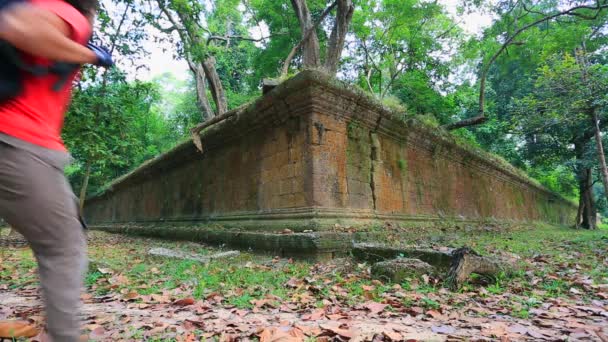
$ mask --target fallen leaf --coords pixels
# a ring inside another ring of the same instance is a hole
[[[376,315],[385,310],[385,308],[389,305],[373,302],[369,302],[365,304],[364,307],[369,310],[372,315]]]
[[[169,296],[165,295],[160,295],[154,294],[150,295],[151,302],[157,302],[161,304],[168,303],[170,303],[170,299]]]
[[[315,337],[321,334],[322,334],[322,330],[317,326],[310,326],[300,325],[296,324],[295,327],[302,331],[306,336]]]
[[[538,340],[539,339],[544,339],[545,337],[544,335],[533,329],[528,329],[527,334],[532,337],[533,337]]]
[[[293,277],[286,283],[286,287],[287,286],[291,288],[296,288],[302,284],[304,282],[299,279],[295,277]]]
[[[124,298],[128,300],[133,300],[138,298],[139,296],[139,295],[136,291],[132,291],[128,293],[127,293]]]
[[[435,310],[429,310],[425,313],[429,316],[435,319],[442,317],[443,315],[439,312]]]
[[[304,321],[315,321],[324,318],[326,314],[326,311],[323,309],[319,309],[314,311],[310,314],[304,315],[302,317],[303,322]]]
[[[173,305],[178,306],[186,306],[193,305],[195,302],[196,301],[192,298],[183,298],[185,299],[181,299],[174,302]]]
[[[100,326],[96,328],[90,332],[88,338],[94,340],[101,340],[105,339],[106,332],[104,328]]]
[[[230,342],[237,341],[239,337],[237,334],[231,333],[222,333],[222,334],[219,339],[220,342]]]
[[[403,340],[403,336],[399,333],[391,330],[392,331],[386,331],[382,333],[388,338],[393,341],[401,341]]]
[[[200,329],[205,329],[206,327],[206,325],[204,321],[199,321],[191,320],[187,319],[186,321],[185,319],[185,323],[187,323],[191,324],[196,327]]]
[[[349,327],[345,324],[341,324],[340,322],[327,322],[329,323],[320,324],[320,327],[324,330],[331,332],[333,334],[348,338],[350,338],[349,339],[353,337],[353,333],[351,332]]]
[[[28,338],[33,337],[39,334],[39,332],[37,328],[26,321],[7,321],[3,322],[0,322],[0,338],[6,338],[8,339],[22,337]]]
[[[123,275],[121,274],[117,274],[119,275],[115,275],[108,279],[108,282],[112,285],[116,285],[120,286],[121,285],[125,285],[129,284],[129,279]]]
[[[259,335],[260,342],[297,342],[304,341],[305,337],[304,333],[300,329],[287,326],[282,326],[280,327],[273,327],[264,329]]]
[[[420,307],[411,307],[406,310],[406,312],[409,314],[413,316],[417,316],[422,314],[424,313],[424,309]]]
[[[107,268],[98,268],[98,271],[103,274],[111,274],[114,272],[111,269]]]

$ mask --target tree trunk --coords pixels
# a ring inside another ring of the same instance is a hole
[[[354,11],[354,6],[352,0],[337,0],[337,13],[332,32],[329,41],[327,54],[325,64],[325,70],[334,76],[337,72],[345,42],[346,35],[347,35]]]
[[[577,228],[577,229],[581,228],[582,221],[582,217],[585,205],[584,204],[584,200],[583,202],[582,197],[579,198],[579,203],[578,207],[577,214],[575,221],[575,228]]]
[[[209,84],[214,101],[216,105],[217,110],[216,115],[221,115],[227,111],[227,101],[224,89],[219,76],[215,67],[216,61],[214,57],[210,55],[203,63],[203,68],[205,72],[206,77]]]
[[[599,125],[599,121],[596,110],[593,110],[593,119],[596,144],[597,150],[598,158],[600,162],[600,167],[604,189],[604,195],[608,200],[608,170],[605,157],[601,135]]]
[[[91,161],[87,161],[86,169],[82,186],[80,192],[80,197],[79,206],[81,211],[83,210],[85,202],[88,185],[91,171],[92,164]]]
[[[596,225],[597,215],[594,197],[592,187],[592,170],[589,168],[584,168],[581,173],[580,178],[580,197],[579,206],[582,206],[582,218],[580,227],[586,229],[596,229]]]
[[[201,65],[196,63],[191,60],[188,60],[189,67],[194,76],[195,81],[197,98],[197,102],[198,106],[201,111],[201,117],[203,123],[214,116],[214,113],[207,96],[207,90],[205,72]]]
[[[585,229],[596,229],[596,218],[597,214],[593,192],[592,170],[588,167],[582,164],[584,160],[585,144],[581,142],[574,142],[575,149],[575,153],[577,164],[577,178],[579,185],[579,209],[580,215],[577,219],[577,224],[580,223],[579,227]]]
[[[510,258],[491,257],[489,256],[485,257],[480,255],[473,250],[467,247],[463,247],[452,252],[452,264],[450,269],[446,278],[446,284],[450,287],[454,289],[460,288],[463,283],[469,279],[470,275],[474,273],[494,279],[498,278],[502,274],[514,274],[519,268],[516,259]]]
[[[304,68],[316,68],[320,66],[320,51],[319,42],[317,34],[313,30],[310,34],[302,46],[302,55]],[[291,0],[292,5],[296,13],[300,25],[302,37],[304,38],[309,29],[314,28],[314,24],[309,10],[306,3],[306,0]]]

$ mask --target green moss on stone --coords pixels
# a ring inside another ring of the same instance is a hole
[[[406,162],[404,159],[399,159],[398,161],[398,165],[399,169],[403,171],[406,170],[407,163]]]

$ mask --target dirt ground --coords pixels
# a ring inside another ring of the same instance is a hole
[[[161,247],[202,254],[216,253],[217,249],[196,244],[132,238],[95,232],[90,235],[90,255],[93,262],[87,275],[83,309],[84,331],[90,341],[197,341],[201,340],[320,341],[524,341],[608,341],[608,231],[583,232],[551,227],[537,228],[531,227],[501,233],[495,231],[447,236],[433,242],[443,245],[472,246],[484,254],[499,249],[520,254],[525,267],[521,274],[489,283],[474,279],[460,291],[453,292],[442,287],[441,280],[427,275],[398,284],[381,282],[370,277],[369,266],[348,258],[320,264],[243,253],[235,258],[204,263],[150,256],[147,252],[150,248]],[[44,320],[34,263],[28,247],[4,248],[0,253],[0,319],[25,319],[43,329]],[[45,341],[42,333],[31,341]]]

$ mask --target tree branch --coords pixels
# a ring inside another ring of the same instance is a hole
[[[605,3],[601,4],[599,0],[596,6],[590,6],[582,5],[573,7],[569,9],[546,16],[531,23],[526,25],[519,29],[505,41],[497,52],[493,54],[482,70],[480,82],[479,109],[479,115],[473,118],[466,119],[452,124],[445,125],[444,128],[448,130],[453,130],[469,126],[477,125],[483,123],[488,120],[485,116],[485,93],[487,76],[491,67],[496,60],[509,45],[512,44],[517,36],[530,28],[542,23],[548,22],[556,18],[563,16],[576,16],[588,20],[597,18],[602,10],[608,8],[608,4]],[[578,12],[582,10],[596,10],[595,16],[591,17],[582,15]]]
[[[319,26],[329,14],[337,5],[337,0],[324,10],[318,20],[314,24],[313,26],[306,31],[299,43],[295,46],[293,48],[286,59],[283,65],[283,70],[282,68],[281,76],[286,76],[289,71],[289,66],[291,63],[297,52],[304,44],[310,37],[311,35]]]
[[[266,37],[256,38],[254,38],[242,36],[238,36],[228,35],[224,36],[212,35],[207,38],[207,45],[208,45],[214,40],[219,40],[228,42],[229,40],[234,39],[248,41],[257,42],[264,41],[271,38],[275,36],[282,36],[287,35],[283,33],[280,33],[276,34],[270,35]]]

